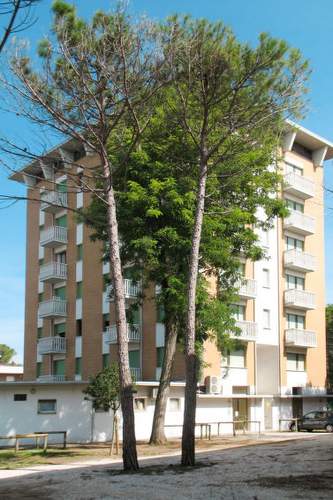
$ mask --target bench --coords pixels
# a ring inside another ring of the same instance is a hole
[[[67,431],[47,431],[45,432],[49,435],[59,434],[63,435],[63,449],[66,449],[67,443]],[[39,435],[43,434],[43,432],[34,432],[35,435]]]
[[[196,427],[200,427],[200,439],[203,439],[203,431],[205,428],[205,435],[207,440],[207,437],[210,441],[211,437],[211,424],[209,423],[196,423],[195,425]],[[173,428],[171,427],[183,427],[183,424],[168,424],[164,425],[165,429],[167,427]]]
[[[25,439],[34,439],[36,443],[36,448],[40,447],[39,446],[39,439],[42,438],[44,439],[43,447],[43,451],[47,452],[48,438],[48,433],[38,433],[38,435],[35,433],[29,433],[27,434],[18,434],[11,436],[0,436],[1,441],[2,440],[15,440],[15,452],[19,452],[19,446],[20,440]]]

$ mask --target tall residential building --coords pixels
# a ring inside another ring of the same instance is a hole
[[[300,126],[287,122],[282,145],[283,159],[280,164],[284,177],[281,195],[287,202],[291,214],[283,220],[275,220],[272,230],[259,232],[260,241],[266,252],[266,258],[258,262],[243,261],[241,267],[244,275],[234,313],[241,331],[239,349],[221,356],[213,343],[206,343],[204,378],[207,392],[198,395],[203,412],[209,398],[220,416],[225,411],[232,418],[259,419],[267,429],[276,427],[279,418],[298,414],[322,404],[326,391],[325,285],[324,258],[323,161],[333,157],[333,144]],[[97,167],[99,161],[72,140],[49,153],[40,161],[35,161],[13,175],[11,179],[26,183],[30,200],[27,204],[27,249],[24,377],[26,383],[48,383],[50,389],[71,383],[80,385],[116,357],[116,332],[112,290],[108,289],[109,265],[103,263],[101,245],[90,240],[91,230],[77,221],[72,209],[89,205],[90,193],[76,192],[71,180],[72,166],[66,174],[66,163],[75,160],[83,166]],[[159,378],[164,346],[164,326],[161,312],[155,305],[154,298],[156,291],[153,285],[146,292],[146,299],[128,325],[129,355],[131,368],[139,387],[155,386]],[[127,305],[136,299],[141,284],[130,280],[125,274],[124,280]],[[175,360],[174,379],[183,388],[184,372],[184,359],[179,349]]]

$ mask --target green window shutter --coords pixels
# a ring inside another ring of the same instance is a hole
[[[67,191],[67,180],[65,180],[59,183],[57,183],[57,191],[62,193],[66,193]]]
[[[109,314],[103,314],[103,330],[104,332],[109,325],[110,325],[110,321]]]
[[[38,300],[39,304],[41,302],[43,302],[44,294],[43,293],[39,293],[38,296]]]
[[[42,336],[43,332],[43,328],[41,327],[37,329],[37,337],[39,340]]]
[[[75,374],[77,375],[81,375],[82,371],[82,358],[80,357],[75,359]]]
[[[78,245],[77,246],[77,261],[81,261],[83,258],[83,246],[84,245],[80,244]]]
[[[140,368],[140,351],[138,350],[131,350],[133,351],[129,351],[129,363],[131,368]]]
[[[62,323],[58,324],[55,324],[54,327],[54,332],[55,336],[65,336],[66,332],[66,323]]]
[[[67,227],[67,215],[64,215],[56,219],[55,224],[56,226]]]
[[[54,291],[55,296],[64,300],[66,300],[66,287],[64,286],[65,287],[56,288]]]
[[[110,276],[108,274],[104,274],[106,275],[103,275],[103,291],[105,292],[107,288],[110,284]]]
[[[42,362],[38,362],[36,366],[36,373],[37,377],[40,377],[42,374]]]
[[[139,324],[140,322],[140,312],[138,307],[132,307],[128,309],[126,309],[126,314],[127,322],[133,324]]]
[[[157,362],[156,366],[159,368],[161,368],[163,363],[164,353],[164,347],[158,347],[156,350],[157,358]]]
[[[103,364],[103,368],[105,368],[109,366],[110,364],[110,354],[103,354],[103,361],[102,359]]]
[[[53,371],[54,375],[65,375],[65,360],[55,360],[53,363]]]
[[[157,308],[157,322],[160,323],[164,323],[165,319],[165,315],[164,306],[162,305],[158,305]]]
[[[82,284],[82,280],[81,282],[77,282],[76,287],[76,297],[77,299],[81,299],[82,297],[82,288],[83,290]]]

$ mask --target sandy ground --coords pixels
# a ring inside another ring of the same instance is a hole
[[[124,474],[121,470],[121,464],[104,460],[96,463],[71,465],[50,469],[51,466],[39,466],[31,470],[1,471],[0,494],[1,500],[23,499],[75,499],[79,500],[102,499],[138,499],[142,500],[199,499],[247,500],[312,499],[331,499],[333,495],[333,434],[298,434],[294,440],[277,441],[272,443],[206,452],[201,452],[198,456],[196,467],[184,470],[178,466],[179,460],[177,456],[162,457],[141,460],[141,471],[135,474]]]

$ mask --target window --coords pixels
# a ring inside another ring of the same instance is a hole
[[[78,319],[77,321],[76,319],[76,336],[81,337],[82,335],[82,319]]]
[[[63,287],[55,288],[54,293],[55,297],[62,299],[62,300],[66,300],[66,288],[65,286]]]
[[[66,193],[67,191],[67,180],[64,180],[58,183],[57,184],[57,191],[61,193]]]
[[[66,323],[61,323],[59,324],[55,324],[54,327],[54,335],[57,336],[65,337],[66,333]]]
[[[135,398],[134,401],[134,409],[138,411],[142,411],[145,410],[146,404],[146,402],[145,398]]]
[[[161,368],[163,363],[164,353],[164,347],[157,347],[156,350],[157,359],[156,366],[159,368]]]
[[[270,274],[269,269],[263,269],[263,287],[269,288],[270,286]]]
[[[64,252],[60,252],[55,254],[56,259],[56,263],[57,262],[61,263],[66,264],[66,251],[62,251]]]
[[[76,298],[78,299],[82,299],[82,291],[83,287],[82,284],[82,280],[81,282],[77,282],[76,287]]]
[[[41,376],[42,374],[42,362],[37,362],[36,367],[36,374],[37,378]]]
[[[297,329],[304,330],[305,328],[305,316],[301,315],[293,314],[287,314],[287,328],[290,329]]]
[[[43,328],[41,327],[40,326],[37,330],[37,337],[39,340],[42,336],[43,332]]]
[[[299,239],[287,236],[286,239],[286,249],[289,250],[295,249],[296,250],[301,252],[304,251],[304,241]]]
[[[270,329],[270,310],[266,309],[264,309],[263,312],[263,328],[266,329]]]
[[[169,398],[169,410],[172,411],[180,411],[180,399],[178,398]]]
[[[158,305],[157,308],[157,322],[160,323],[164,323],[165,319],[165,315],[164,306],[162,305]]]
[[[304,290],[305,288],[305,278],[296,276],[288,274],[286,276],[287,285],[287,289],[293,289]]]
[[[245,307],[244,305],[234,304],[231,306],[232,310],[232,314],[235,320],[240,321],[244,321],[245,319]]]
[[[286,199],[286,204],[289,209],[299,212],[303,213],[304,211],[304,204],[288,199]]]
[[[76,259],[77,261],[81,261],[83,258],[83,246],[84,245],[80,244],[78,245],[77,246],[77,254]]]
[[[134,306],[132,306],[127,309],[126,310],[126,314],[127,322],[134,325],[140,324],[140,311],[138,306],[136,305]]]
[[[140,350],[133,350],[129,351],[129,363],[131,368],[140,368]]]
[[[39,266],[42,266],[44,263],[44,258],[40,258],[38,262],[39,262]]]
[[[65,227],[66,229],[67,225],[67,215],[64,215],[56,219],[55,224],[56,226]]]
[[[75,359],[75,375],[81,375],[82,371],[82,359],[83,358],[79,357]]]
[[[108,274],[104,274],[106,275],[103,275],[103,290],[104,292],[108,289],[107,288],[110,284],[110,276]]]
[[[102,359],[103,368],[105,368],[109,366],[110,364],[110,354],[103,354]]]
[[[107,327],[111,326],[110,325],[110,319],[109,314],[103,314],[103,331],[106,331]]]
[[[236,368],[244,368],[245,366],[245,350],[243,349],[239,349],[234,351],[228,351],[226,355],[222,357],[222,365],[223,367]]]
[[[44,294],[42,293],[44,292],[38,294],[38,301],[39,303],[43,302]]]
[[[26,401],[27,399],[27,394],[14,394],[14,401]]]
[[[303,170],[302,168],[287,162],[285,162],[286,166],[286,173],[295,173],[301,176],[303,176]]]
[[[55,399],[52,399],[48,400],[38,400],[38,413],[41,414],[55,414],[56,412],[56,401]]]
[[[299,371],[304,372],[305,370],[305,356],[304,354],[296,353],[289,353],[291,352],[287,353],[287,370],[290,371]]]
[[[55,375],[64,376],[65,374],[65,360],[63,359],[59,360],[54,360],[53,363],[53,374]]]
[[[244,277],[245,277],[245,263],[241,263],[243,262],[239,263],[238,267],[238,271],[241,276]]]
[[[262,233],[262,244],[267,247],[269,247],[270,241],[270,235],[268,230],[263,230]]]

